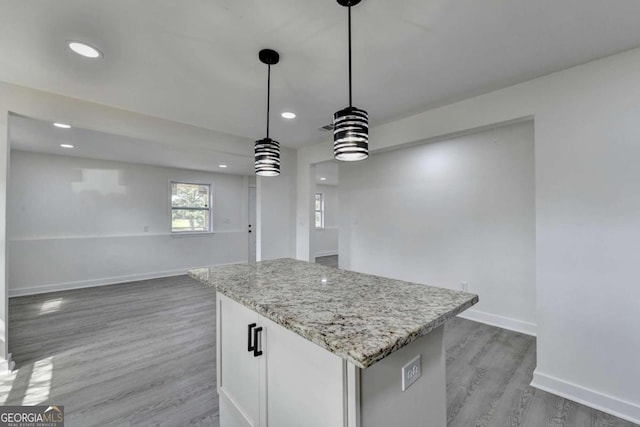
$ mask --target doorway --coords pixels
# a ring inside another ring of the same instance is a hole
[[[249,187],[248,196],[248,210],[249,208],[248,217],[249,221],[248,228],[248,261],[252,263],[256,262],[256,233],[255,229],[256,219],[256,187]]]
[[[313,236],[311,240],[311,254],[317,263],[337,268],[339,264],[339,166],[336,160],[315,164],[315,189],[311,195],[314,209],[313,216]]]

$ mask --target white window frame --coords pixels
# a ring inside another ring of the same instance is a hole
[[[208,182],[181,180],[170,180],[169,187],[169,229],[171,234],[175,236],[183,236],[196,235],[213,234],[214,230],[213,229],[213,191],[214,187],[212,183]],[[182,184],[204,186],[209,186],[209,193],[208,208],[195,208],[173,207],[172,196],[172,188],[174,184]],[[195,230],[177,231],[173,231],[173,216],[172,214],[174,209],[181,210],[204,210],[209,212],[208,219],[208,229],[200,231]]]
[[[325,227],[325,213],[324,194],[321,192],[317,192],[314,196],[314,224],[316,229],[324,229]],[[315,219],[316,215],[319,211],[321,215],[321,224],[322,225],[318,226],[315,224]],[[320,210],[316,209],[316,200],[319,195],[320,197]]]

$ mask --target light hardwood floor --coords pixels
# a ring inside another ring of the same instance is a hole
[[[215,373],[215,292],[186,277],[182,276],[10,299],[10,349],[17,363],[17,371],[0,379],[0,404],[65,404],[67,426],[218,426],[218,410]],[[449,426],[521,426],[632,427],[630,423],[528,386],[535,364],[535,338],[462,319],[454,319],[444,328],[447,353],[447,393]]]

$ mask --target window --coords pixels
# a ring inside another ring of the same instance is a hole
[[[324,228],[324,199],[322,193],[316,193],[315,196],[315,228]]]
[[[173,182],[171,184],[171,231],[174,233],[189,232],[207,232],[211,231],[211,210],[210,206],[211,198],[210,185],[204,184]]]

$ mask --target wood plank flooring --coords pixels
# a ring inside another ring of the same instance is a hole
[[[175,277],[10,299],[10,350],[17,365],[17,371],[8,378],[0,378],[0,404],[44,403],[65,405],[66,426],[105,426],[196,425],[211,426],[219,424],[215,372],[215,292],[185,276]]]
[[[467,320],[456,318],[445,325],[445,341],[447,365],[447,405],[448,425],[458,427],[477,426],[548,427],[573,426],[632,427],[637,425],[529,386],[536,363],[535,352],[535,338],[525,335]]]
[[[338,264],[339,260],[338,255],[333,255],[329,256],[316,257],[315,262],[323,265],[335,268],[338,268]]]
[[[218,426],[218,409],[215,373],[215,292],[184,276],[10,299],[10,349],[17,363],[17,371],[0,378],[0,404],[65,404],[67,426]],[[529,387],[535,363],[535,338],[462,319],[454,319],[446,325],[448,425],[459,427],[479,426],[574,427],[630,427],[634,425],[598,411]]]

